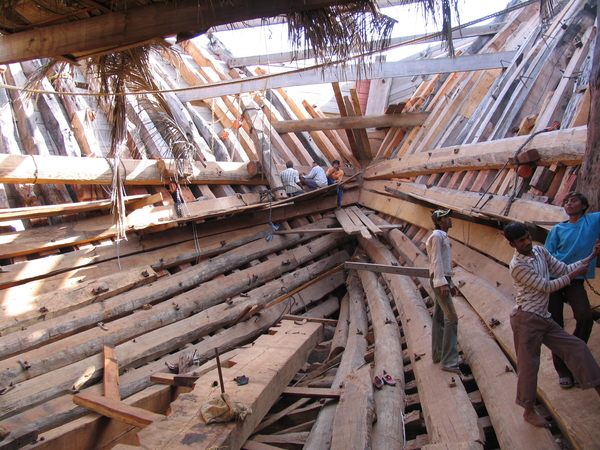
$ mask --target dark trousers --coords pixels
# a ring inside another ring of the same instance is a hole
[[[513,331],[514,343],[517,360],[518,374],[516,403],[525,408],[532,408],[535,402],[541,347],[542,343],[562,358],[579,381],[582,389],[587,389],[600,385],[600,369],[588,347],[582,340],[568,333],[550,318],[546,319],[534,313],[526,312],[519,309],[510,316],[510,323]]]
[[[554,321],[560,326],[564,328],[563,309],[564,303],[568,303],[572,308],[574,317],[576,321],[576,328],[572,334],[587,343],[591,334],[594,321],[592,315],[587,292],[585,291],[583,279],[575,279],[567,286],[550,294],[549,306],[548,308]],[[558,355],[552,354],[554,366],[560,378],[572,377],[572,373]]]
[[[338,186],[336,190],[337,194],[337,206],[341,206],[342,204],[343,192],[343,188],[342,186]],[[328,177],[327,176],[328,185],[336,184],[337,182],[332,179]]]

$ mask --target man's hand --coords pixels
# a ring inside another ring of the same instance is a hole
[[[585,276],[587,273],[589,264],[585,263],[580,266],[572,272],[568,274],[572,280],[580,276]]]
[[[444,298],[448,297],[450,294],[450,288],[447,286],[449,285],[444,285],[440,287],[441,295]]]
[[[596,242],[593,248],[592,253],[592,259],[598,255],[599,253],[600,255],[600,237]]]

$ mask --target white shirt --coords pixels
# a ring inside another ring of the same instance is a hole
[[[433,285],[435,288],[449,284],[445,277],[454,275],[452,264],[452,259],[450,242],[447,233],[436,228],[432,233],[426,242],[426,246],[430,264],[430,275],[433,275]]]

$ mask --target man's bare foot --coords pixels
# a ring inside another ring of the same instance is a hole
[[[543,418],[532,408],[530,409],[525,409],[523,416],[526,421],[537,427],[550,428],[550,424]]]

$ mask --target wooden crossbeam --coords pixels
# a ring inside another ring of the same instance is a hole
[[[352,262],[347,262],[343,264],[346,269],[355,270],[366,270],[376,272],[412,276],[412,277],[429,278],[429,269],[427,268],[409,267],[395,266],[379,264]]]
[[[426,120],[428,113],[405,113],[401,114],[388,114],[373,116],[354,116],[331,118],[280,121],[272,124],[273,129],[280,133],[322,130],[351,129],[362,129],[374,127],[389,127],[412,126],[422,125]]]
[[[105,397],[86,391],[74,395],[73,402],[78,405],[85,407],[93,411],[110,418],[132,425],[144,428],[157,419],[164,418],[163,415],[154,413],[140,408],[134,407],[113,399]]]

